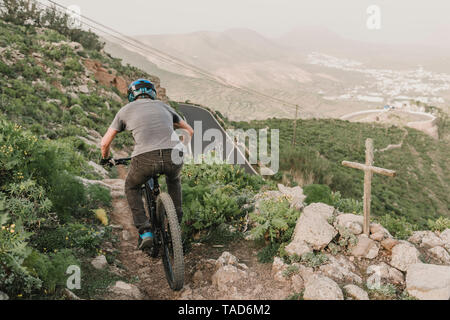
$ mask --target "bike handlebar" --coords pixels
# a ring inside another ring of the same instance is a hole
[[[113,166],[120,165],[124,165],[128,164],[129,161],[131,161],[131,158],[121,158],[119,159],[113,159],[112,158],[111,163]]]

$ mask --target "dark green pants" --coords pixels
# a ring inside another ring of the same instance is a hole
[[[157,174],[165,174],[168,191],[174,203],[180,224],[182,217],[182,204],[181,181],[181,172],[183,164],[177,164],[172,161],[172,149],[165,149],[163,150],[157,150],[142,154],[132,158],[131,165],[125,183],[125,191],[130,209],[131,209],[135,226],[141,232],[150,226],[149,219],[145,212],[142,197],[141,186],[153,176]]]

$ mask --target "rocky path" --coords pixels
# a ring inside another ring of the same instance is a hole
[[[292,263],[288,265],[276,256],[272,264],[259,263],[256,256],[259,249],[252,240],[235,241],[228,245],[218,246],[194,242],[192,248],[185,256],[185,286],[181,291],[173,292],[167,284],[161,258],[153,259],[136,249],[138,235],[132,222],[132,217],[123,191],[125,168],[119,168],[120,179],[107,179],[102,181],[111,186],[113,198],[113,211],[111,215],[111,223],[120,239],[118,247],[120,253],[117,259],[130,283],[118,282],[111,287],[104,299],[131,299],[192,300],[215,299],[282,300],[295,295],[308,300],[379,299],[402,299],[414,297],[421,299],[450,299],[450,228],[442,232],[416,231],[407,241],[394,239],[387,230],[377,223],[371,223],[370,238],[362,234],[363,216],[336,212],[335,208],[317,202],[304,208],[300,196],[301,187],[289,188],[279,185],[279,191],[265,192],[258,197],[287,197],[292,206],[303,211],[297,223],[291,243],[284,249],[291,255]]]
[[[103,181],[112,188],[113,204],[113,210],[111,216],[111,225],[113,225],[120,240],[118,262],[124,267],[127,278],[134,279],[133,283],[126,283],[120,282],[113,287],[103,299],[161,299],[166,300],[187,299],[191,300],[214,299],[285,299],[291,294],[292,288],[283,282],[275,282],[271,276],[272,264],[262,264],[257,262],[257,248],[250,242],[244,240],[232,243],[228,246],[217,246],[195,243],[185,257],[185,287],[177,293],[169,288],[165,275],[161,258],[153,259],[136,248],[138,233],[133,224],[131,212],[123,192],[124,179],[126,175],[125,168],[119,167],[119,179],[107,179]]]

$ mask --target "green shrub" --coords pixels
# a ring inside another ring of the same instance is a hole
[[[212,228],[216,228],[223,223],[239,224],[240,220],[248,211],[251,206],[250,204],[254,194],[264,182],[260,177],[253,177],[247,174],[242,170],[226,164],[223,165],[215,164],[210,165],[205,163],[199,165],[189,164],[185,164],[182,174],[183,208],[184,214],[182,228],[184,233],[188,236]]]
[[[110,238],[111,234],[110,229],[101,227],[89,226],[79,223],[69,223],[56,228],[49,228],[41,230],[39,233],[33,236],[33,246],[41,252],[54,252],[55,250],[70,249],[78,250],[83,249],[90,255],[95,254],[100,245],[104,240],[106,238]]]
[[[32,275],[42,280],[42,285],[41,289],[48,291],[48,293],[54,293],[57,287],[62,287],[66,285],[67,277],[66,271],[69,266],[74,265],[79,266],[79,261],[74,256],[70,250],[66,249],[58,252],[45,255],[35,250],[26,258],[23,264]]]
[[[441,232],[445,230],[450,228],[450,218],[442,216],[435,220],[428,219],[428,226],[431,230],[435,231],[439,231]]]
[[[90,208],[107,207],[111,207],[112,205],[112,200],[111,193],[109,189],[103,186],[96,184],[92,184],[87,187],[86,191],[88,199],[89,207]]]
[[[324,203],[329,205],[333,205],[333,202],[331,190],[327,185],[323,185],[313,184],[314,185],[309,185],[304,187],[303,190],[305,196],[306,194],[305,202],[306,204],[317,203],[319,202]]]
[[[22,226],[11,223],[9,217],[3,213],[4,203],[0,193],[0,280],[0,288],[7,289],[7,293],[14,296],[21,294],[28,294],[34,290],[41,287],[42,281],[28,272],[28,271],[23,265],[23,261],[27,258],[31,251],[26,242],[30,234],[24,231]]]
[[[324,254],[320,252],[315,253],[313,252],[308,252],[310,253],[306,253],[301,256],[300,261],[301,262],[305,264],[309,267],[317,267],[323,264],[328,261],[328,257]]]
[[[413,231],[417,228],[412,224],[407,221],[405,217],[397,217],[391,214],[386,214],[377,220],[395,237],[399,239],[406,239],[410,237]]]
[[[359,215],[363,214],[363,203],[362,201],[354,200],[355,199],[342,198],[341,194],[338,190],[337,192],[332,193],[332,205],[341,212],[346,213],[360,214]]]
[[[264,201],[261,201],[259,212],[250,214],[250,218],[258,225],[250,231],[256,240],[266,239],[273,243],[275,242],[282,243],[290,240],[296,224],[297,220],[300,215],[299,211],[290,208],[289,202],[285,200],[281,201],[268,200]]]
[[[270,244],[266,246],[261,250],[257,253],[258,261],[261,263],[273,263],[274,259],[274,258],[277,254],[280,248],[280,244],[278,243],[270,243]]]
[[[78,179],[68,174],[62,174],[57,176],[56,176],[52,183],[50,198],[59,217],[61,222],[65,223],[71,221],[75,217],[85,216],[86,214],[85,206],[87,202],[85,187],[83,185]]]

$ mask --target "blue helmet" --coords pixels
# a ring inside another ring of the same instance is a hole
[[[157,96],[156,90],[153,84],[153,83],[148,80],[144,79],[138,79],[130,84],[128,88],[128,98],[129,102],[131,102],[135,101],[138,97],[142,95],[146,95],[148,96],[153,100],[155,100]]]

